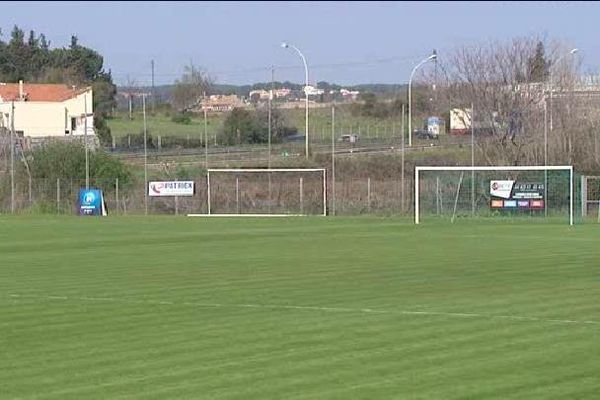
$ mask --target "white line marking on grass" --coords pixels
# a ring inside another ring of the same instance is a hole
[[[50,295],[34,295],[8,294],[8,297],[15,298],[28,298],[48,300],[52,300],[98,302],[111,302],[131,304],[150,305],[189,306],[193,307],[214,308],[242,308],[263,309],[284,310],[286,309],[341,313],[355,313],[397,315],[454,317],[459,318],[474,318],[507,320],[559,324],[600,325],[600,321],[590,320],[558,319],[529,316],[507,315],[499,315],[475,313],[468,313],[433,311],[401,310],[379,310],[368,308],[321,307],[317,306],[278,305],[272,304],[227,304],[221,303],[177,302],[154,300],[130,300],[121,298],[103,297],[73,297]]]

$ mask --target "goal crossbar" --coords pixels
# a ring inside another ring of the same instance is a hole
[[[281,217],[292,217],[303,216],[306,214],[219,214],[211,213],[211,182],[210,177],[211,173],[270,173],[293,172],[317,172],[321,174],[322,180],[323,204],[322,216],[327,216],[327,177],[325,168],[231,168],[207,169],[207,170],[207,214],[202,214],[206,216],[221,216],[225,217],[242,216],[251,216],[262,217],[266,216]],[[200,214],[190,214],[187,216],[200,216]]]
[[[215,172],[229,172],[233,173],[237,172],[241,173],[250,172],[323,172],[327,170],[324,168],[280,168],[268,169],[264,168],[260,169],[254,168],[243,168],[239,169],[208,169],[207,171],[208,173]]]
[[[419,176],[421,171],[509,171],[556,171],[558,170],[569,171],[569,225],[573,225],[574,202],[573,200],[574,194],[573,171],[573,166],[565,165],[561,166],[415,166],[414,201],[415,210],[414,213],[414,224],[420,224],[419,193]]]

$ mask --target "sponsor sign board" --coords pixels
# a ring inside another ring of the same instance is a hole
[[[513,209],[526,210],[532,210],[543,209],[545,200],[544,198],[545,188],[543,183],[535,182],[520,182],[512,180],[490,180],[490,194],[491,198],[490,207],[494,209],[515,210]]]
[[[78,197],[78,211],[79,215],[92,216],[103,216],[107,215],[106,208],[104,202],[103,193],[101,190],[93,189],[80,189]]]
[[[180,196],[194,196],[194,187],[195,189],[194,181],[155,181],[153,182],[149,182],[148,187],[148,195],[151,197]]]

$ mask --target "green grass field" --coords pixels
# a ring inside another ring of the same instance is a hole
[[[341,108],[336,112],[337,130],[341,133],[359,133],[363,139],[376,138],[386,139],[400,135],[400,119],[387,118],[383,119],[359,116],[354,116],[348,111]],[[191,118],[191,123],[187,125],[174,123],[170,118],[158,112],[155,116],[147,115],[147,127],[151,135],[164,137],[173,136],[196,138],[203,138],[204,132],[204,121],[202,115],[196,115]],[[134,113],[134,119],[130,120],[126,113],[120,112],[116,117],[107,120],[112,135],[117,139],[125,137],[129,134],[140,134],[143,130],[143,115],[139,112]],[[331,127],[331,110],[327,108],[313,108],[310,112],[311,131],[314,135],[315,140],[325,142],[330,141]],[[305,114],[303,109],[281,109],[280,111],[284,117],[288,126],[296,127],[301,134],[305,130]],[[215,135],[219,135],[222,130],[223,122],[227,114],[210,114],[207,123],[207,131],[209,139],[212,143]]]
[[[27,216],[0,218],[0,399],[400,399],[596,399],[600,391],[600,333],[599,226],[585,225],[470,222],[414,226],[409,221],[391,218],[224,219],[150,218],[137,217],[96,219]]]

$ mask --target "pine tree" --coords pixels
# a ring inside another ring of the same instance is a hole
[[[541,41],[537,44],[534,56],[529,59],[528,67],[529,77],[530,82],[542,82],[546,81],[549,75],[549,63],[545,57],[545,50],[544,45]]]

